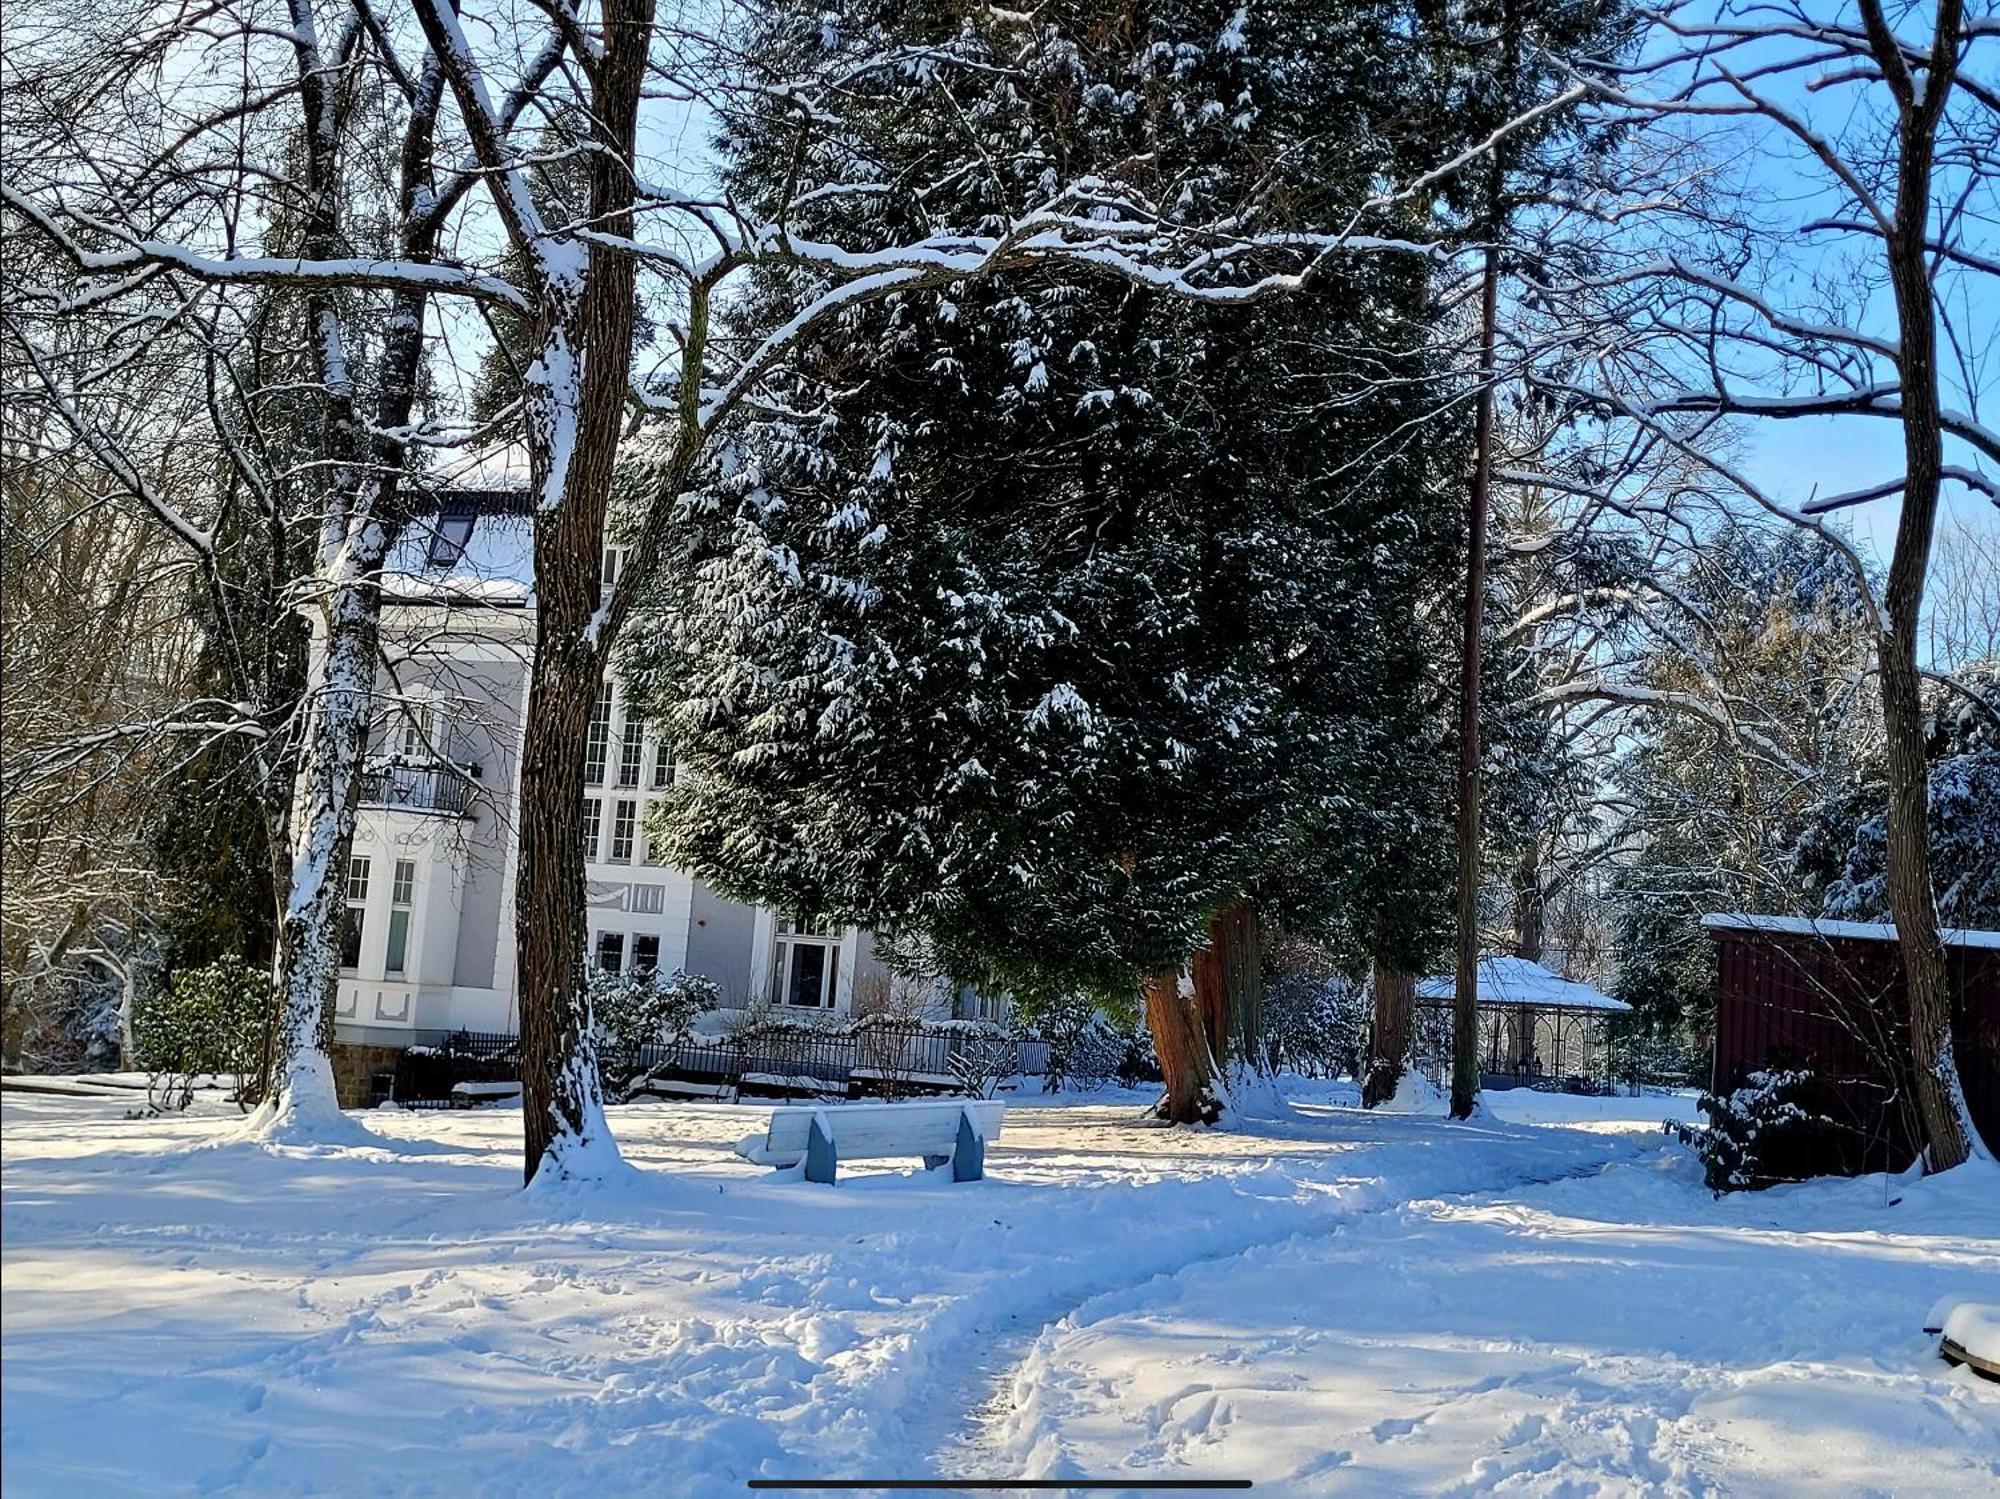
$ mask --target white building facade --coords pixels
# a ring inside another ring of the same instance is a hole
[[[454,493],[412,526],[385,579],[382,677],[347,882],[348,916],[334,1019],[338,1039],[371,1044],[411,1044],[451,1032],[516,1033],[519,1028],[513,919],[521,727],[525,720],[534,637],[529,521],[517,491]],[[798,1018],[848,1013],[883,978],[868,933],[734,902],[661,859],[647,833],[649,811],[677,774],[669,752],[611,682],[593,714],[578,810],[585,838],[589,934],[587,961],[597,969],[697,973],[715,982],[727,1009],[766,1006]]]

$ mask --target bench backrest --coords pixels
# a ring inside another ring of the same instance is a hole
[[[824,1118],[841,1160],[904,1155],[950,1155],[955,1145],[960,1116],[969,1109],[980,1136],[989,1143],[1000,1136],[1006,1105],[998,1101],[957,1099],[902,1103],[862,1104],[821,1107],[785,1107],[772,1110],[764,1151],[771,1160],[804,1157],[812,1119],[816,1113]]]

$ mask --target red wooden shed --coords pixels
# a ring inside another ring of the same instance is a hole
[[[1722,913],[1704,918],[1704,926],[1717,944],[1719,976],[1713,1090],[1726,1093],[1753,1070],[1802,1067],[1815,1075],[1813,1106],[1842,1127],[1818,1138],[1816,1159],[1800,1163],[1796,1174],[1845,1174],[1906,1168],[1916,1157],[1920,1136],[1908,1083],[1907,1004],[1897,931],[1892,925]],[[1973,1121],[1989,1145],[2000,1142],[2000,933],[1950,929],[1944,935],[1952,1001],[1954,1054]]]

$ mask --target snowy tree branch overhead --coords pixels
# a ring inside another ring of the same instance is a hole
[[[575,250],[587,244],[632,254],[671,281],[670,301],[716,287],[745,266],[778,257],[844,283],[842,299],[887,295],[912,278],[872,279],[892,269],[931,279],[982,276],[1041,261],[1065,260],[1188,297],[1235,303],[1298,289],[1328,255],[1344,252],[1438,254],[1437,243],[1366,232],[1370,212],[1464,170],[1506,131],[1355,210],[1338,232],[1257,224],[1257,205],[1229,204],[1193,220],[1164,211],[1131,183],[1092,178],[1065,184],[994,233],[921,235],[874,247],[834,245],[795,232],[791,220],[830,196],[923,188],[834,179],[801,186],[794,199],[749,216],[741,205],[648,187],[637,216],[655,231],[647,238],[617,237],[584,223],[544,224],[528,183],[536,148],[515,135],[524,115],[556,106],[564,65],[588,72],[601,49],[589,18],[561,4],[540,7],[547,28],[538,38],[529,23],[482,16],[480,29],[508,41],[524,60],[504,87],[469,39],[470,16],[421,0],[411,8],[291,6],[287,28],[268,28],[254,3],[222,7],[199,27],[160,22],[144,41],[157,56],[197,52],[217,35],[236,35],[246,50],[283,40],[300,58],[297,81],[272,90],[248,67],[240,88],[210,79],[186,84],[188,120],[175,140],[123,182],[41,180],[24,173],[0,187],[7,208],[64,252],[84,278],[73,297],[118,302],[138,294],[162,271],[216,283],[427,291],[526,316],[532,299],[503,266],[502,246],[472,216],[458,235],[460,262],[390,255],[290,256],[250,252],[260,229],[253,216],[221,238],[183,234],[125,211],[165,185],[191,202],[242,196],[255,167],[232,156],[242,124],[279,108],[294,89],[306,90],[315,135],[331,128],[344,85],[370,52],[412,105],[433,104],[439,73],[449,85],[457,130],[471,160],[446,170],[447,136],[423,185],[404,208],[410,224],[436,228],[454,211],[464,220],[468,190],[483,180],[506,233],[549,274],[560,246],[566,275],[578,271]],[[896,54],[846,61],[808,89],[786,84],[773,95],[828,134],[847,125],[843,97],[861,78],[921,63],[937,71],[979,70],[980,61],[937,47],[921,59]],[[650,64],[663,93],[715,78],[730,51],[721,35],[662,27],[663,46]],[[708,383],[719,405],[763,360],[751,356]],[[706,252],[688,255],[689,237],[710,242]],[[724,86],[756,89],[755,79],[735,78]],[[1539,103],[1524,120],[1567,101]],[[335,36],[328,57],[319,31]],[[802,326],[819,315],[805,306]]]

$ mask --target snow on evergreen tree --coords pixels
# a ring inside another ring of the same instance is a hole
[[[687,505],[688,549],[633,640],[626,669],[687,767],[660,826],[669,857],[732,894],[856,923],[921,932],[946,965],[1029,996],[1080,987],[1128,996],[1144,974],[1180,970],[1218,908],[1260,888],[1290,920],[1320,928],[1349,918],[1347,899],[1408,823],[1415,615],[1449,571],[1459,521],[1457,420],[1438,408],[1425,346],[1429,268],[1422,256],[1374,256],[1336,263],[1298,299],[1218,308],[1060,266],[861,306],[821,336],[782,410],[766,403],[745,420],[708,490]],[[1257,9],[1190,2],[1144,12],[1083,3],[1023,13],[905,5],[766,6],[750,50],[772,77],[768,111],[731,114],[722,139],[734,192],[754,202],[794,191],[793,235],[856,244],[910,233],[989,232],[1065,178],[1131,177],[1190,217],[1234,205],[1245,228],[1350,214],[1420,149],[1422,70],[1396,67],[1399,7]],[[859,129],[836,143],[794,130],[783,80],[846,75]],[[797,292],[767,282],[734,331],[753,338]]]
[[[1945,926],[2000,931],[2000,726],[1990,705],[2000,700],[2000,662],[1964,672],[1958,685],[1935,686],[1927,736],[1930,851],[1939,918]],[[1886,885],[1887,839],[1879,757],[1867,762],[1853,784],[1822,803],[1821,841],[1845,842],[1838,872],[1825,885],[1821,914],[1838,920],[1885,921],[1890,919]]]

